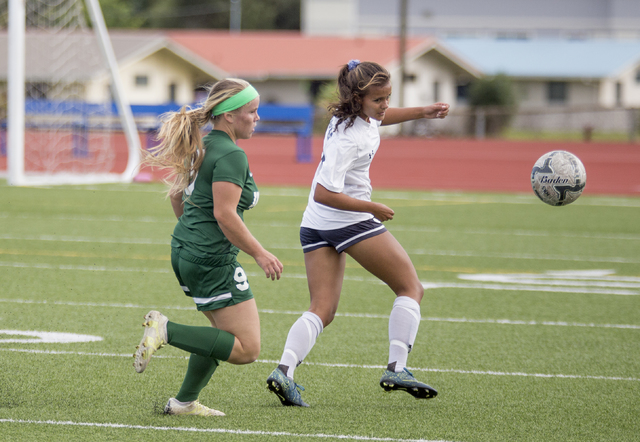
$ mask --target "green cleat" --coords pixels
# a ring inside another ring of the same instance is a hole
[[[302,400],[298,389],[304,391],[304,388],[296,383],[285,375],[280,368],[276,368],[267,379],[267,386],[269,390],[278,396],[283,406],[292,406],[309,407],[309,405]]]
[[[145,328],[143,337],[134,354],[134,368],[138,373],[142,373],[146,368],[153,354],[168,342],[166,325],[168,321],[167,317],[156,311],[151,311],[144,317],[145,321],[143,325]]]
[[[386,370],[380,381],[380,385],[385,391],[398,390],[404,390],[418,399],[430,399],[437,396],[437,391],[428,385],[420,382],[415,379],[411,372],[404,368],[404,371],[398,373]]]

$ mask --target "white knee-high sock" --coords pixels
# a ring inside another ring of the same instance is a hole
[[[289,332],[285,345],[284,351],[280,361],[280,367],[285,371],[285,375],[293,379],[295,369],[304,359],[308,354],[314,345],[318,336],[323,331],[323,322],[316,314],[307,311],[294,323]]]
[[[390,340],[388,367],[389,371],[401,372],[406,366],[408,354],[410,352],[415,340],[421,319],[420,304],[413,299],[405,296],[398,296],[394,302],[389,321],[389,342]]]

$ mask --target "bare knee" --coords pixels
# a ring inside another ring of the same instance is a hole
[[[236,339],[236,342],[229,358],[227,362],[234,364],[239,365],[249,364],[255,362],[258,358],[260,351],[260,343],[242,343]]]
[[[416,298],[413,298],[419,303],[420,303],[424,295],[424,287],[421,282],[419,282],[417,287],[416,288]]]
[[[420,281],[416,281],[416,283],[396,291],[396,296],[406,296],[410,298],[415,300],[416,302],[420,303],[424,295],[424,287]]]
[[[322,321],[323,327],[327,327],[333,320],[337,309],[332,307],[330,308],[314,308],[313,306],[308,310],[318,316]]]
[[[259,343],[253,347],[249,348],[245,353],[244,363],[247,364],[255,362],[258,358],[260,353],[260,345]]]

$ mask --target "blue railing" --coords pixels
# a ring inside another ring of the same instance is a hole
[[[272,133],[295,134],[297,138],[296,145],[296,158],[298,162],[311,162],[311,152],[314,109],[312,105],[286,105],[266,104],[259,107],[260,122],[256,128],[257,133]],[[25,101],[25,109],[27,116],[46,115],[65,115],[70,117],[67,124],[74,134],[74,152],[77,148],[79,156],[87,150],[82,141],[86,139],[86,132],[89,125],[89,118],[117,116],[118,114],[115,103],[106,104],[97,104],[75,101],[37,100],[30,99]],[[138,120],[138,131],[147,134],[147,146],[154,142],[160,124],[158,117],[163,113],[180,110],[181,106],[177,104],[167,104],[165,105],[131,105],[131,109],[135,119]],[[0,155],[6,155],[6,121],[2,121],[0,137]],[[120,128],[119,124],[107,119],[101,122],[90,124],[93,129],[102,127],[112,129]],[[47,124],[43,121],[27,126],[43,127]],[[151,124],[142,122],[145,117],[152,120]],[[60,124],[56,124],[56,128],[60,128]]]

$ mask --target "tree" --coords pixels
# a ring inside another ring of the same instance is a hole
[[[262,29],[295,30],[300,30],[300,0],[242,0],[242,28],[256,30]]]
[[[177,28],[200,29],[229,29],[230,21],[230,0],[100,0],[108,28]],[[300,0],[241,0],[242,13],[241,24],[241,30],[300,30]]]
[[[513,106],[515,103],[515,97],[512,84],[509,78],[503,74],[499,74],[491,77],[487,76],[477,79],[470,85],[469,92],[469,104],[472,106]]]
[[[113,23],[118,23],[118,28],[138,28],[143,25],[144,19],[135,14],[135,1],[133,2],[126,0],[100,0],[100,5],[107,26],[111,27]]]
[[[516,108],[516,102],[514,90],[510,80],[505,74],[500,74],[490,77],[483,77],[476,80],[470,85],[469,92],[469,103],[470,107],[474,112],[470,120],[470,131],[473,133],[476,129],[477,119],[481,115],[485,115],[485,121],[484,132],[489,135],[495,135],[501,132],[508,124],[515,112]]]

